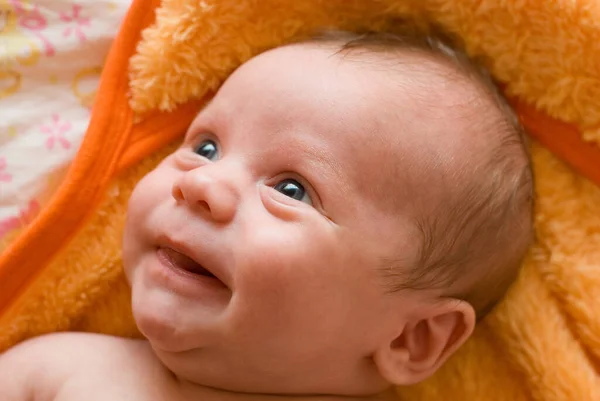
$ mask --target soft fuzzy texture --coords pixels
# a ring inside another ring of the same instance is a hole
[[[125,141],[117,147],[119,158],[110,168],[102,185],[84,189],[104,199],[92,215],[69,227],[68,242],[55,242],[58,247],[18,289],[13,301],[0,306],[0,350],[32,336],[59,330],[83,330],[127,336],[138,336],[131,317],[127,286],[120,267],[120,238],[127,197],[135,182],[169,151],[166,139],[175,138],[194,113],[188,101],[210,95],[237,66],[258,52],[306,35],[323,26],[345,29],[394,29],[399,17],[423,30],[433,21],[462,39],[469,53],[482,61],[513,97],[523,121],[536,138],[592,179],[600,161],[597,145],[600,141],[600,41],[600,4],[595,1],[449,0],[312,0],[288,2],[277,0],[164,0],[155,23],[145,30],[130,65],[130,115],[113,118],[114,135],[143,137],[160,131],[162,140],[143,147]],[[537,243],[532,249],[520,276],[504,302],[478,326],[473,338],[432,379],[414,387],[397,389],[403,400],[600,400],[600,249],[600,188],[568,167],[536,142],[531,146],[537,193],[536,220]],[[9,246],[7,255],[16,257],[33,248],[45,227],[43,216]],[[133,51],[134,39],[115,44],[111,74],[125,75],[122,52]],[[88,155],[76,161],[60,199],[74,186],[73,175],[92,157]],[[89,144],[106,134],[99,128],[106,122],[95,119],[86,138]],[[148,7],[148,2],[136,1],[126,23]],[[108,119],[109,101],[93,112]],[[0,273],[10,271],[6,253],[0,261]],[[136,30],[123,26],[130,37],[151,22],[151,17]],[[521,102],[528,102],[559,121],[549,119]],[[107,73],[102,81],[124,82]],[[156,113],[156,109],[174,111],[174,115]],[[55,207],[50,215],[69,212]],[[145,158],[153,149],[162,149],[151,158]],[[142,123],[133,125],[133,111]],[[120,89],[118,99],[124,101],[126,92]],[[82,152],[95,150],[83,143]],[[592,143],[584,145],[581,136]]]
[[[507,84],[508,92],[540,107],[551,116],[566,122],[577,123],[585,132],[586,139],[600,143],[600,108],[596,105],[600,95],[600,24],[596,21],[600,15],[600,2],[593,0],[530,1],[512,0],[384,0],[371,1],[351,0],[317,0],[288,2],[279,0],[245,1],[197,0],[165,0],[157,15],[157,23],[146,31],[131,64],[132,107],[137,112],[145,112],[157,108],[169,110],[191,98],[200,98],[208,91],[215,88],[239,65],[254,55],[297,37],[305,36],[324,26],[346,29],[394,29],[397,19],[407,19],[414,25],[425,28],[431,21],[464,40],[466,49],[472,57],[479,58],[498,80]]]

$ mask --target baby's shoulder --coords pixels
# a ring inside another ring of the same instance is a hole
[[[112,336],[88,333],[53,333],[30,339],[18,345],[10,351],[21,354],[25,359],[37,361],[40,365],[48,365],[54,368],[53,371],[62,371],[69,372],[85,368],[102,367],[106,365],[115,366],[115,364],[131,363],[133,359],[143,358],[146,353],[144,341],[120,338]],[[25,358],[29,355],[33,358]]]
[[[143,375],[146,369],[156,369],[154,359],[145,341],[132,340],[103,335],[80,333],[61,333],[41,336],[21,343],[0,356],[0,366],[13,367],[14,384],[20,381],[33,388],[27,389],[27,394],[31,394],[31,399],[41,400],[70,399],[59,395],[67,388],[71,388],[73,383],[85,383],[88,390],[93,392],[95,386],[100,393],[106,383],[110,389],[110,381],[116,385],[121,380],[132,380],[126,376]]]

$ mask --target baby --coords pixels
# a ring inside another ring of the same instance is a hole
[[[394,399],[393,387],[417,383],[432,375],[470,336],[476,323],[499,301],[514,278],[532,237],[532,177],[521,131],[510,109],[485,76],[461,54],[435,40],[379,34],[337,34],[273,49],[254,58],[236,70],[190,126],[182,145],[139,183],[132,195],[124,236],[123,263],[132,291],[133,314],[146,340],[131,340],[91,334],[53,334],[19,344],[0,357],[0,401],[74,400],[283,400]]]

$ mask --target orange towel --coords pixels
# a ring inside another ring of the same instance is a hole
[[[159,2],[137,1],[131,7],[106,61],[90,125],[80,149],[66,177],[53,198],[37,219],[3,252],[0,261],[0,315],[4,312],[44,267],[70,240],[93,213],[111,180],[124,169],[137,163],[184,133],[198,109],[198,102],[192,102],[172,113],[151,113],[139,124],[133,124],[133,113],[128,102],[128,91],[129,85],[127,71],[129,57],[133,54],[142,30],[154,20],[154,9]]]
[[[390,29],[397,17],[411,17],[416,26],[425,27],[432,21],[463,38],[470,53],[484,59],[495,76],[504,83],[524,125],[535,140],[532,150],[539,200],[535,224],[539,240],[508,299],[477,330],[474,339],[429,382],[400,392],[408,398],[481,399],[595,399],[600,383],[595,366],[600,366],[600,316],[595,316],[600,296],[599,249],[588,237],[600,235],[600,190],[589,182],[600,184],[600,106],[596,103],[600,90],[600,5],[592,1],[523,2],[518,0],[425,0],[331,1],[309,0],[302,2],[223,0],[163,0],[134,0],[107,60],[88,132],[78,154],[61,186],[37,218],[12,241],[0,256],[0,351],[25,338],[56,330],[85,330],[129,336],[137,336],[128,305],[128,291],[120,267],[120,235],[127,197],[136,181],[170,150],[168,145],[181,136],[201,105],[235,67],[258,52],[309,33],[322,26],[350,29]]]

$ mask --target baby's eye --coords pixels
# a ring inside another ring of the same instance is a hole
[[[194,152],[203,157],[209,160],[213,160],[217,158],[218,154],[218,149],[217,145],[214,141],[210,140],[203,140],[199,145],[194,148]]]
[[[283,194],[287,196],[296,200],[310,204],[313,204],[303,185],[297,181],[293,179],[286,179],[281,181],[274,186],[274,189]]]

